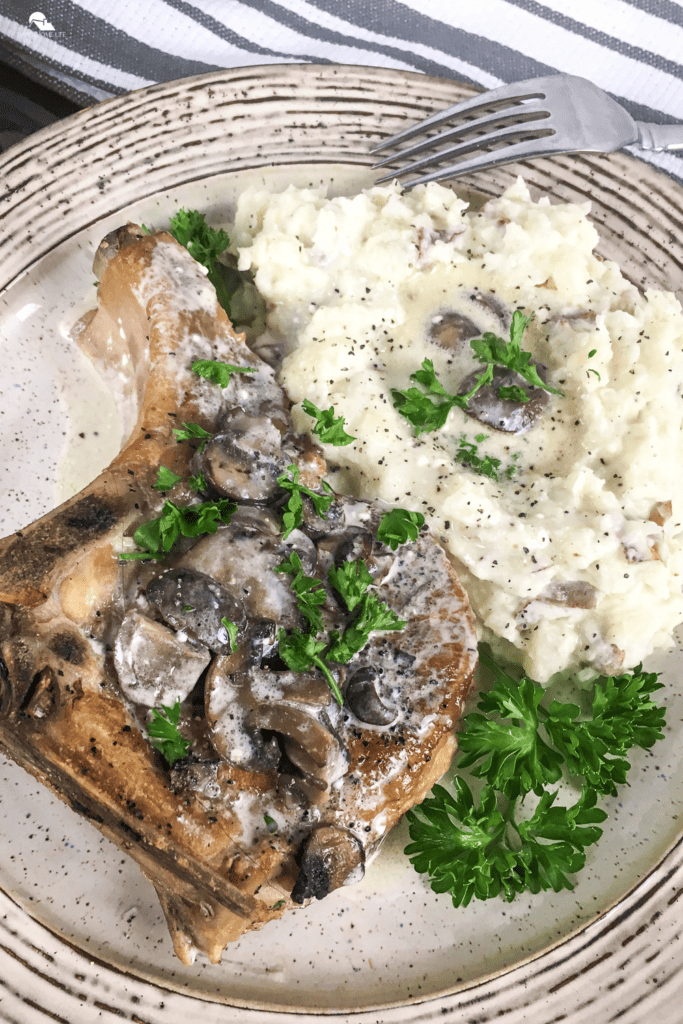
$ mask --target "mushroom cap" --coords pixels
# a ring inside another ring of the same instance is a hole
[[[184,566],[178,566],[152,579],[147,586],[146,595],[148,600],[160,613],[164,619],[178,630],[182,630],[217,654],[229,654],[232,649],[232,643],[222,619],[226,619],[238,627],[237,643],[242,637],[245,621],[244,607],[231,591],[209,575]]]
[[[185,699],[194,687],[210,660],[210,654],[206,647],[186,639],[183,643],[177,634],[162,624],[149,618],[135,610],[126,615],[116,635],[114,643],[114,662],[120,686],[130,700],[151,707],[166,705],[170,706]]]
[[[479,337],[482,332],[480,326],[464,314],[454,310],[449,310],[435,316],[428,330],[428,340],[442,348],[456,352],[465,349],[470,340]]]
[[[502,367],[494,367],[492,383],[481,387],[469,400],[465,411],[468,415],[489,427],[500,431],[519,434],[526,432],[538,422],[550,401],[550,394],[541,388],[531,385],[517,373]],[[519,402],[499,397],[499,388],[514,386],[523,388],[528,397],[528,402]],[[480,368],[464,378],[458,390],[458,395],[465,395],[474,385],[484,368]],[[542,363],[533,362],[542,380],[546,380],[547,368]]]
[[[282,493],[277,481],[291,461],[282,450],[282,434],[267,416],[248,416],[243,412],[239,417],[234,418],[227,431],[216,433],[197,454],[192,462],[196,470],[202,472],[211,489],[220,495],[239,502],[267,503],[273,501]]]
[[[364,876],[364,852],[357,838],[349,831],[332,826],[322,826],[313,830],[301,845],[299,852],[299,874],[291,894],[292,901],[300,904],[311,898],[322,899],[332,891],[347,883],[352,876],[355,882]]]

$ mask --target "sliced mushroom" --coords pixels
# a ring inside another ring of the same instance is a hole
[[[344,562],[356,561],[362,558],[365,562],[371,557],[373,549],[373,538],[370,533],[363,531],[355,531],[345,537],[336,549],[334,556],[334,564],[338,569]]]
[[[428,333],[428,340],[442,348],[455,351],[464,349],[470,340],[481,336],[481,328],[465,315],[455,311],[447,311],[433,317]]]
[[[493,373],[493,382],[480,388],[469,400],[465,410],[468,415],[486,425],[501,431],[520,434],[529,430],[538,422],[549,403],[550,394],[541,388],[531,385],[517,373],[501,367],[495,367]],[[528,397],[528,402],[519,402],[499,397],[499,388],[512,386],[522,387]],[[458,393],[463,395],[470,391],[484,368],[481,367],[462,380]],[[541,363],[534,363],[540,377],[545,381],[548,369]]]
[[[361,880],[364,868],[364,855],[360,842],[348,831],[334,826],[322,826],[317,828],[306,838],[299,851],[299,874],[291,894],[292,901],[299,904],[310,898],[321,899],[353,878],[353,881]]]
[[[273,705],[259,705],[247,715],[247,724],[255,728],[277,732],[286,737],[288,741],[285,745],[289,758],[307,774],[312,775],[327,783],[341,776],[345,765],[340,746],[333,734],[306,708],[284,703]]]
[[[594,586],[585,581],[555,581],[547,586],[539,597],[540,600],[544,600],[569,607],[585,609],[594,609],[597,604],[597,596],[598,592]]]
[[[378,681],[379,673],[376,667],[368,665],[358,669],[348,679],[345,692],[345,702],[359,721],[376,726],[386,726],[392,724],[398,717],[397,710],[386,705],[382,700],[378,691]]]
[[[130,700],[149,707],[164,705],[171,706],[178,700],[185,700],[211,659],[206,647],[188,640],[182,642],[177,635],[161,623],[152,620],[134,610],[125,617],[117,633],[114,643],[114,662],[121,688]]]
[[[119,252],[143,237],[145,233],[141,227],[133,223],[129,223],[108,233],[98,245],[93,262],[93,271],[99,280],[111,259]]]
[[[281,492],[276,479],[285,472],[290,460],[282,450],[282,435],[270,419],[263,416],[250,416],[239,410],[239,414],[233,417],[227,430],[214,435],[194,458],[193,465],[196,471],[201,471],[210,487],[220,495],[242,502],[272,502]]]
[[[274,571],[294,549],[300,557],[306,574],[313,574],[317,561],[317,552],[312,541],[300,531],[295,531],[283,542],[278,517],[274,534],[270,527],[274,515],[268,510],[254,510],[251,521],[245,520],[242,508],[229,525],[218,530],[216,534],[204,537],[178,561],[178,566],[209,576],[241,600],[249,618],[266,619],[276,622],[284,628],[292,628],[300,624],[300,617],[288,575]],[[255,527],[262,516],[267,528],[263,533]]]
[[[245,618],[243,605],[230,590],[206,574],[181,565],[151,580],[146,589],[147,599],[174,628],[185,631],[193,638],[204,644],[216,653],[226,655],[232,650],[232,643],[222,619],[226,619],[238,627],[237,643],[241,639]]]
[[[248,672],[234,673],[228,659],[220,656],[214,660],[207,675],[205,690],[205,710],[210,740],[218,754],[231,765],[248,771],[263,772],[275,768],[280,760],[280,750],[275,736],[264,737],[259,729],[247,725],[246,720],[255,703],[250,689]]]
[[[509,310],[501,300],[492,293],[476,290],[465,294],[467,299],[491,313],[500,321],[504,329],[508,329],[511,321],[511,314]]]
[[[309,497],[303,496],[303,526],[311,536],[315,538],[336,535],[347,529],[345,510],[345,502],[339,498],[332,501],[324,517],[318,515],[312,501]]]

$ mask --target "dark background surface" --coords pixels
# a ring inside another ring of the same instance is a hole
[[[0,152],[5,151],[11,145],[37,130],[80,109],[76,104],[45,87],[32,81],[17,70],[0,61]]]

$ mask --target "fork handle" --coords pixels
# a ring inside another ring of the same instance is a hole
[[[683,149],[683,125],[662,125],[635,121],[639,134],[639,139],[636,144],[645,150],[674,150]]]

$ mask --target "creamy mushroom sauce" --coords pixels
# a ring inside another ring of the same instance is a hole
[[[593,254],[599,236],[587,218],[589,206],[532,201],[521,179],[501,197],[474,213],[450,190],[433,183],[402,195],[397,186],[377,187],[355,197],[326,199],[322,191],[292,188],[278,195],[249,189],[238,201],[235,240],[240,269],[253,271],[257,288],[269,304],[268,331],[287,351],[279,376],[295,404],[307,398],[324,410],[332,403],[357,443],[327,451],[339,490],[422,510],[454,562],[476,612],[481,634],[540,682],[567,668],[610,674],[635,665],[655,649],[672,646],[672,631],[683,619],[683,483],[683,316],[673,294],[648,291],[643,295],[623,277],[616,265]],[[453,394],[478,364],[467,342],[453,345],[443,324],[453,312],[506,339],[513,310],[535,315],[522,346],[548,368],[548,382],[565,394],[551,397],[538,422],[524,433],[499,432],[454,407],[441,431],[415,437],[412,426],[392,405],[391,388],[410,388],[410,375],[429,357],[444,387]],[[500,459],[498,482],[454,461],[461,437],[477,444],[479,453]],[[292,412],[298,428],[311,430],[312,422],[297,404]]]
[[[166,242],[155,248],[137,292],[138,305],[148,310],[158,301],[173,325],[179,367],[185,372],[196,358],[217,355],[233,365],[251,365],[257,372],[233,374],[227,389],[193,377],[200,409],[214,429],[213,438],[192,457],[190,469],[205,480],[199,495],[182,480],[164,494],[152,489],[142,519],[157,515],[166,497],[183,506],[208,497],[233,499],[238,507],[229,524],[197,539],[183,538],[161,564],[130,562],[123,571],[121,604],[107,610],[113,622],[106,629],[118,691],[143,730],[153,708],[181,701],[181,731],[192,743],[190,754],[173,765],[170,784],[189,801],[197,800],[218,818],[248,863],[271,864],[280,892],[298,903],[358,879],[368,858],[404,810],[418,802],[447,767],[455,747],[454,730],[477,661],[476,636],[468,603],[444,552],[425,528],[416,541],[401,545],[396,553],[375,539],[384,506],[337,495],[326,517],[320,518],[306,497],[303,524],[283,539],[281,504],[289,497],[276,480],[292,462],[298,467],[300,483],[321,492],[326,467],[319,448],[293,432],[289,402],[272,369],[235,340],[232,350],[207,351],[209,339],[190,330],[188,314],[195,309],[215,315],[215,300],[186,254]],[[338,706],[321,672],[292,672],[277,656],[277,630],[308,629],[296,605],[288,576],[274,571],[295,550],[307,575],[319,577],[325,588],[322,640],[351,620],[342,599],[326,581],[331,565],[363,557],[373,580],[372,588],[407,624],[399,631],[373,631],[368,644],[347,663],[328,665],[346,700]],[[131,341],[111,317],[111,338],[89,340],[118,367]],[[144,352],[131,362],[139,370],[130,391],[140,393],[147,367]],[[236,650],[223,622],[225,617],[237,627]],[[180,396],[183,378],[170,376],[169,385]],[[110,242],[110,260],[116,251],[116,231]]]

